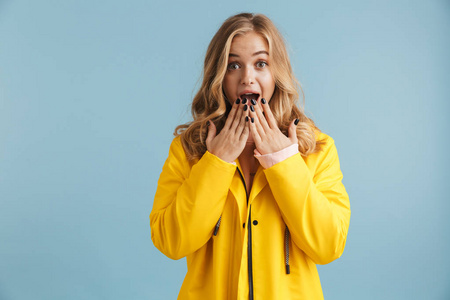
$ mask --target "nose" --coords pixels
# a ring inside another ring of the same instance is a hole
[[[241,80],[241,84],[245,85],[249,85],[254,83],[255,79],[254,77],[254,73],[252,69],[248,67],[245,67],[243,70]]]

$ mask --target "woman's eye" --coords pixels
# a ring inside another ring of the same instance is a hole
[[[239,68],[239,65],[236,63],[230,63],[227,68],[229,69],[227,70],[235,70]]]
[[[261,61],[257,62],[256,66],[259,68],[263,68],[267,66],[267,63],[264,61]]]

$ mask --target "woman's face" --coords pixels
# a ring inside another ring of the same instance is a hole
[[[243,99],[243,98],[259,100],[264,97],[269,102],[275,90],[275,82],[270,67],[271,61],[270,61],[268,45],[265,39],[253,30],[243,35],[239,35],[233,38],[228,59],[227,68],[223,83],[223,87],[226,97],[231,104],[238,98]]]

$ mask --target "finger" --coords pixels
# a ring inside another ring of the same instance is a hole
[[[297,143],[298,141],[297,135],[297,131],[296,131],[299,120],[300,119],[296,119],[292,121],[288,129],[288,137],[293,143]]]
[[[243,127],[242,131],[240,135],[240,141],[242,142],[246,142],[248,138],[250,130],[249,127],[249,120],[248,115],[244,116],[243,117],[244,121],[243,123]]]
[[[238,121],[237,125],[235,129],[235,133],[239,138],[242,133],[247,122],[246,121],[246,117],[248,114],[248,110],[246,111],[245,112],[242,106],[239,110],[239,120],[235,120]]]
[[[226,121],[224,127],[224,129],[229,129],[234,119],[235,115],[240,103],[240,99],[238,98],[233,104]]]
[[[237,129],[241,122],[246,120],[242,120],[242,116],[244,112],[243,111],[243,106],[239,105],[239,106],[235,114],[234,120],[230,126],[230,131],[232,132],[236,132]]]
[[[267,126],[265,129],[261,123],[261,121],[256,112],[256,108],[255,110],[254,106],[251,106],[249,114],[249,116],[253,122],[256,130],[261,139],[266,135],[266,130],[270,130],[271,129]]]
[[[271,128],[267,122],[266,118],[263,114],[262,108],[261,105],[263,104],[258,104],[253,106],[255,107],[253,108],[255,113],[258,118],[259,121],[262,126],[262,127],[266,132],[271,129]]]
[[[214,123],[210,120],[208,121],[209,123],[207,137],[205,143],[206,141],[207,148],[216,135],[216,127]]]
[[[249,126],[249,130],[253,137],[253,141],[254,140],[257,147],[261,144],[261,137],[257,129],[257,127],[255,123],[255,118],[250,115],[249,116],[248,124]]]
[[[263,97],[261,100],[261,106],[264,112],[265,118],[267,121],[271,129],[272,128],[278,128],[277,122],[276,121],[271,111],[269,104]]]

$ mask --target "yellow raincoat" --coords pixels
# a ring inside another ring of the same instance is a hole
[[[171,259],[187,258],[188,271],[177,299],[213,300],[226,299],[268,299],[272,300],[305,299],[310,300],[323,299],[321,287],[316,264],[326,264],[340,257],[344,250],[350,219],[350,206],[348,196],[343,185],[337,151],[333,139],[322,132],[316,137],[326,141],[322,151],[305,157],[297,154],[265,170],[260,166],[254,178],[252,189],[247,200],[245,182],[237,159],[237,166],[225,162],[207,151],[193,166],[188,163],[179,137],[174,139],[160,177],[150,218],[151,234],[154,245],[163,253]]]

